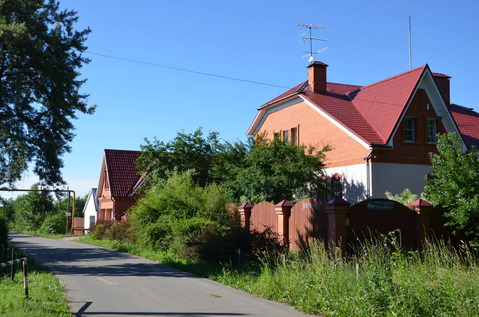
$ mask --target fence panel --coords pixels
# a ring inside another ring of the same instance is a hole
[[[268,202],[261,202],[254,206],[251,213],[250,228],[251,230],[264,231],[265,228],[270,228],[274,232],[278,232],[278,222],[275,207],[272,203]]]

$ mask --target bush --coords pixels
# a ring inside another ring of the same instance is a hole
[[[0,251],[2,247],[2,246],[6,246],[8,242],[8,225],[7,218],[2,216],[0,216]]]
[[[119,222],[113,222],[106,230],[104,234],[105,238],[112,240],[122,241],[124,242],[133,240],[130,231],[131,225],[129,221],[121,221]]]
[[[66,229],[66,218],[63,214],[57,213],[58,214],[53,214],[47,215],[42,224],[39,230],[41,233],[46,234],[60,234],[65,233]]]
[[[99,220],[91,229],[91,235],[94,239],[98,239],[99,240],[103,238],[108,230],[109,230],[113,223],[113,221]]]

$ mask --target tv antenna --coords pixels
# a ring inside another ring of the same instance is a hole
[[[315,59],[314,58],[313,56],[325,51],[327,47],[324,48],[319,50],[313,51],[313,41],[327,41],[326,39],[318,38],[312,36],[312,29],[326,29],[326,27],[322,26],[307,24],[299,24],[299,27],[304,28],[308,28],[309,30],[309,36],[306,35],[306,32],[302,34],[302,40],[304,41],[309,40],[310,46],[310,51],[308,52],[303,52],[305,53],[309,53],[306,55],[302,57],[304,57],[309,56],[308,61],[311,62]]]

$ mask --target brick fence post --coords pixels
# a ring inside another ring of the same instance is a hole
[[[254,205],[248,202],[247,202],[238,207],[239,214],[240,212],[241,222],[242,226],[248,231],[250,231],[250,222],[252,209],[254,206]]]
[[[410,207],[414,207],[416,214],[416,223],[417,245],[418,248],[422,248],[422,243],[423,245],[424,240],[430,237],[430,216],[433,210],[434,206],[431,204],[421,199],[418,199],[412,203],[407,206]]]
[[[290,201],[284,200],[279,203],[275,205],[275,209],[277,216],[278,229],[278,233],[282,242],[284,246],[289,248],[289,221],[291,213],[291,210],[294,205]]]
[[[325,209],[327,215],[328,231],[327,238],[327,242],[330,247],[338,246],[343,254],[345,253],[347,244],[347,218],[350,208],[350,203],[341,198],[335,197],[326,204]]]

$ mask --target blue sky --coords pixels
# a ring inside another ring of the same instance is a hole
[[[97,186],[104,149],[139,150],[145,138],[169,141],[180,131],[191,132],[202,126],[205,132],[218,131],[223,139],[228,141],[243,140],[258,107],[287,89],[209,76],[160,67],[164,66],[288,87],[292,87],[306,80],[308,60],[304,56],[310,45],[302,41],[301,34],[308,30],[297,27],[300,23],[324,26],[328,29],[314,31],[312,36],[327,39],[327,42],[314,42],[314,49],[328,48],[314,58],[328,64],[328,81],[360,85],[366,85],[409,70],[408,35],[408,15],[412,14],[412,67],[428,64],[433,72],[440,72],[451,76],[451,101],[479,110],[479,104],[475,98],[479,85],[479,23],[477,17],[479,2],[474,0],[454,1],[433,0],[417,1],[404,0],[398,1],[339,0],[335,1],[232,1],[92,0],[61,0],[61,6],[78,12],[77,30],[90,26],[92,31],[86,43],[88,49],[85,55],[93,61],[81,69],[81,77],[88,79],[81,91],[90,94],[89,105],[98,104],[94,115],[80,114],[75,122],[76,136],[71,144],[72,152],[64,156],[63,174],[68,186],[80,195],[85,195],[91,187]],[[31,186],[34,175],[28,172],[17,186],[22,188]]]

